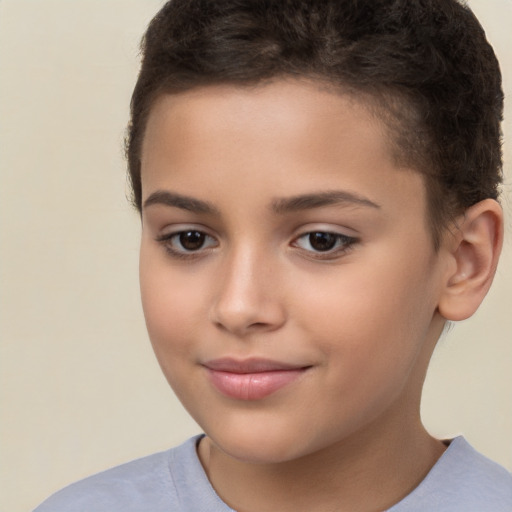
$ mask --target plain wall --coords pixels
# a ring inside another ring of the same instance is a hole
[[[122,146],[130,96],[138,67],[137,47],[141,33],[162,2],[155,0],[4,0],[0,2],[0,193],[1,223],[0,286],[1,342],[0,511],[13,512],[29,510],[61,486],[94,472],[176,444],[199,431],[172,394],[158,368],[147,339],[139,299],[137,270],[139,219],[126,200],[127,191]],[[512,102],[509,101],[505,126],[507,187],[503,202],[506,209],[508,238],[493,289],[476,317],[455,327],[437,349],[427,381],[423,409],[425,422],[433,434],[444,438],[463,433],[476,448],[512,470],[512,266],[511,223]],[[512,0],[471,0],[501,60],[506,92],[512,93]]]

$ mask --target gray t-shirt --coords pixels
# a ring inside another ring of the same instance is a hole
[[[197,456],[196,445],[201,436],[196,436],[176,448],[139,459],[92,476],[71,485],[56,493],[37,508],[34,512],[235,512],[219,498],[210,484]],[[512,475],[503,468],[478,453],[460,436],[452,441],[447,449],[419,486],[412,493],[386,512],[512,512]]]

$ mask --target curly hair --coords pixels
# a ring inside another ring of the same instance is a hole
[[[501,123],[503,112],[503,97],[499,64],[480,24],[469,8],[455,0],[171,0],[165,4],[151,22],[142,40],[142,64],[131,102],[131,118],[126,137],[126,151],[135,207],[141,210],[141,147],[149,112],[157,97],[207,85],[224,83],[250,85],[282,77],[309,78],[330,84],[344,92],[358,96],[388,125],[397,159],[424,174],[427,191],[429,220],[437,248],[443,227],[454,217],[484,198],[497,199],[502,178]]]

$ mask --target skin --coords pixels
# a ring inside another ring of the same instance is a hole
[[[423,176],[411,169],[397,168],[386,129],[358,100],[305,81],[280,80],[256,87],[212,86],[159,98],[151,109],[142,151],[143,224],[140,263],[142,301],[150,338],[163,372],[179,399],[207,434],[197,450],[213,487],[225,502],[238,511],[378,511],[392,506],[415,488],[446,448],[442,443],[430,437],[421,424],[419,411],[421,391],[428,363],[452,304],[445,291],[460,269],[454,248],[459,241],[449,238],[436,253],[426,218],[427,209]],[[296,380],[261,400],[237,400],[223,395],[212,384],[203,363],[226,356],[240,360],[257,356],[306,368]],[[318,251],[310,244],[309,232],[335,233],[337,246],[331,251]],[[188,230],[204,232],[204,245],[189,251],[180,244],[179,233]],[[464,265],[464,277],[471,273],[473,259]],[[289,201],[298,196],[308,196],[309,201]]]

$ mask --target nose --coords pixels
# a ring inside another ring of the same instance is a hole
[[[236,251],[223,262],[221,271],[217,277],[217,293],[211,309],[211,321],[219,328],[240,337],[245,337],[251,334],[277,330],[286,322],[286,312],[281,296],[281,291],[278,286],[278,269],[269,260],[258,255],[256,252],[247,247]]]

